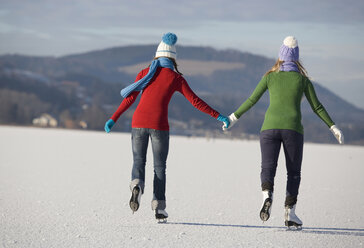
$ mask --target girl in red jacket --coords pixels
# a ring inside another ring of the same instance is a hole
[[[176,91],[182,94],[194,107],[218,120],[223,122],[227,128],[230,122],[227,117],[221,115],[202,100],[193,92],[186,81],[178,70],[176,62],[176,50],[175,45],[178,37],[172,33],[167,33],[163,37],[156,52],[155,57],[150,66],[139,72],[134,83],[121,90],[121,94],[124,98],[116,112],[112,116],[105,124],[105,131],[109,132],[122,113],[128,109],[134,102],[141,91],[142,93],[140,101],[133,115],[132,122],[132,139],[133,161],[132,176],[130,186],[132,194],[129,204],[133,212],[138,211],[141,196],[144,192],[146,155],[149,139],[151,140],[154,160],[154,175],[152,208],[155,212],[155,216],[158,221],[165,221],[169,214],[165,211],[166,205],[165,191],[166,183],[166,163],[169,147],[168,105],[172,96]]]

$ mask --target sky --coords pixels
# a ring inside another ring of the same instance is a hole
[[[312,79],[357,106],[364,109],[364,72],[362,68],[364,64],[364,1],[358,0],[341,1],[337,0],[275,1],[271,0],[247,1],[190,0],[176,1],[154,0],[155,1],[141,0],[128,1],[120,0],[30,0],[0,0],[0,54],[18,54],[44,56],[59,56],[133,44],[158,44],[165,32],[175,32],[178,37],[178,44],[185,45],[209,46],[218,49],[234,49],[276,59],[279,48],[285,36],[292,35],[297,38],[300,49],[300,58]]]

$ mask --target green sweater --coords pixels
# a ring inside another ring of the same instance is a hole
[[[300,107],[303,94],[305,95],[313,111],[330,127],[335,124],[334,123],[317,97],[313,85],[309,79],[299,73],[291,71],[289,72],[280,71],[278,72],[273,72],[263,77],[251,95],[234,113],[238,119],[256,103],[268,88],[270,99],[270,104],[266,112],[264,122],[260,131],[271,129],[287,129],[296,131],[303,134],[303,127],[301,123],[301,109]]]

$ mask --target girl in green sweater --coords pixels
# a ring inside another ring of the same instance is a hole
[[[289,227],[301,228],[302,222],[295,213],[297,198],[301,177],[301,168],[303,148],[303,127],[301,123],[301,100],[304,93],[312,109],[330,129],[340,144],[343,144],[344,140],[343,134],[335,125],[323,106],[319,101],[316,95],[313,85],[307,76],[307,72],[299,61],[299,50],[297,41],[293,36],[288,36],[284,40],[279,52],[279,57],[275,64],[263,77],[249,98],[233,113],[229,116],[230,124],[229,128],[231,128],[243,114],[251,108],[260,98],[267,89],[269,92],[270,104],[266,112],[260,135],[260,143],[262,159],[261,168],[261,184],[263,196],[263,202],[259,217],[264,221],[269,220],[273,197],[274,181],[281,144],[283,144],[286,159],[287,177],[287,182],[285,206],[285,225]]]

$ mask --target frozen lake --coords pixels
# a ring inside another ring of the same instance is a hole
[[[156,224],[151,208],[153,163],[151,149],[148,155],[145,193],[142,198],[140,209],[133,215],[128,204],[130,196],[129,185],[132,162],[130,134],[60,130],[0,126],[0,247],[184,247],[360,247],[364,247],[364,147],[313,144],[305,143],[300,193],[297,205],[297,214],[303,221],[303,231],[286,231],[284,226],[285,170],[284,158],[282,148],[276,179],[275,196],[270,220],[263,224],[259,217],[261,203],[260,180],[260,150],[258,141],[193,138],[171,136],[169,157],[167,163],[167,210],[169,217],[167,224]]]

